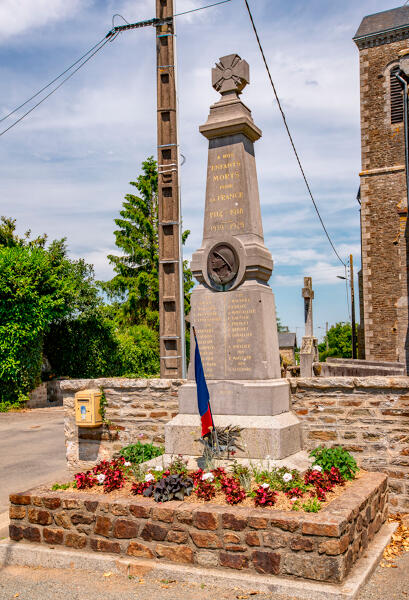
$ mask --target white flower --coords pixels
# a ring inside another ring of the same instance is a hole
[[[125,463],[124,461],[124,466],[126,467],[130,467],[132,463],[130,461],[126,461]]]
[[[292,499],[291,497],[291,502],[294,502],[298,500],[297,497],[293,497]]]
[[[259,486],[265,489],[267,489],[271,486],[267,483],[264,483]]]
[[[155,478],[151,473],[148,473],[145,477],[145,482],[150,482],[156,479]]]
[[[99,484],[102,484],[104,481],[106,477],[105,474],[98,474],[96,477]]]
[[[291,473],[285,473],[283,476],[283,481],[287,483],[288,482],[292,480],[292,478],[293,478]]]
[[[202,480],[205,481],[213,482],[214,480],[214,475],[210,472],[206,473],[205,472],[202,476]]]
[[[319,465],[313,465],[312,469],[313,471],[322,472],[322,467]]]

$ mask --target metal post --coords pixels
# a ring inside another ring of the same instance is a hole
[[[355,309],[354,286],[353,262],[353,255],[351,253],[350,255],[350,276],[351,298],[351,314],[352,336],[352,358],[355,359],[357,358],[357,347],[355,317]]]
[[[158,139],[158,183],[159,241],[159,308],[160,330],[160,375],[164,378],[186,378],[183,277],[183,265],[181,235],[181,208],[180,204],[178,127],[176,81],[175,25],[173,17],[174,11],[173,0],[156,0],[156,18],[167,21],[156,26],[157,68],[157,117]]]

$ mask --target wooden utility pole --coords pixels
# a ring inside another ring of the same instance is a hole
[[[159,308],[160,330],[160,374],[162,378],[185,378],[186,374],[184,318],[183,269],[181,238],[181,216],[179,174],[178,113],[176,87],[176,62],[174,13],[173,0],[156,0],[156,18],[168,21],[156,26],[157,72],[157,120],[158,142],[158,184],[159,242]]]
[[[351,297],[351,314],[352,336],[352,358],[355,359],[357,358],[357,342],[356,337],[355,314],[355,308],[354,285],[353,261],[352,254],[350,254],[350,275]]]

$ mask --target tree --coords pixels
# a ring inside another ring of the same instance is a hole
[[[120,218],[114,219],[118,229],[114,231],[116,246],[123,251],[121,255],[109,255],[108,259],[114,267],[115,277],[111,280],[100,285],[112,300],[120,300],[119,320],[122,325],[147,325],[157,330],[159,329],[158,233],[158,183],[157,164],[152,156],[142,163],[142,173],[135,182],[129,183],[139,191],[140,195],[126,194]],[[193,286],[192,275],[185,260],[184,272],[185,312],[190,311],[190,291]],[[185,231],[181,237],[184,244],[190,231]]]
[[[97,289],[94,284],[92,267],[81,260],[68,260],[65,240],[54,241],[46,248],[46,235],[31,241],[29,231],[23,239],[15,235],[15,220],[2,218],[0,229],[0,410],[25,400],[28,394],[40,380],[42,359],[43,339],[51,324],[76,313],[93,308],[98,304]]]
[[[318,345],[320,361],[325,361],[327,356],[331,356],[345,358],[352,358],[352,325],[348,322],[338,322],[329,329],[322,343]],[[328,351],[326,348],[327,342],[328,340]]]
[[[129,183],[140,192],[141,196],[130,194],[126,195],[119,218],[115,219],[115,223],[119,229],[114,232],[116,246],[122,250],[123,255],[109,255],[108,259],[113,266],[116,274],[112,280],[103,284],[103,288],[113,300],[118,297],[121,301],[120,312],[121,321],[128,324],[145,323],[156,328],[158,327],[159,303],[158,262],[158,207],[157,184],[158,180],[156,164],[152,156],[142,163],[142,173],[136,180]]]
[[[277,316],[276,318],[277,326],[277,331],[280,332],[288,332],[288,326],[284,326],[281,321],[280,317]]]

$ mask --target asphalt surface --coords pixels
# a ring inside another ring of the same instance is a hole
[[[66,469],[64,431],[64,413],[62,407],[48,408],[4,413],[0,413],[0,518],[8,508],[8,497],[10,493],[24,491],[41,484],[51,482],[68,476]]]
[[[184,583],[173,580],[159,580],[146,577],[135,577],[129,578],[108,573],[91,573],[80,571],[54,569],[19,567],[7,567],[0,570],[0,600],[11,600],[15,598],[23,600],[150,600],[157,598],[164,600],[295,600],[294,596],[288,596],[267,594],[231,587],[227,589],[210,585],[188,583]],[[409,600],[409,552],[394,562],[396,568],[378,567],[371,579],[362,590],[356,600]],[[313,593],[309,600],[315,600]]]

